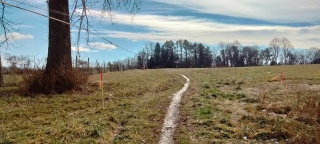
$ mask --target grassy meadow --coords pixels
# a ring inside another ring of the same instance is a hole
[[[82,91],[68,94],[30,97],[20,96],[15,92],[16,86],[0,88],[0,143],[157,143],[160,135],[163,120],[169,104],[171,100],[171,96],[183,86],[184,78],[176,74],[161,70],[150,70],[146,71],[138,70],[132,71],[108,73],[103,75],[104,83],[104,93],[103,98],[99,86],[100,75],[89,76],[90,85]]]
[[[201,144],[208,143],[274,143],[278,142],[283,143],[320,143],[320,105],[320,65],[302,65],[298,66],[272,66],[260,67],[226,68],[198,69],[175,70],[178,72],[186,74],[191,80],[191,84],[183,100],[180,110],[180,123],[175,135],[176,143],[188,143],[192,144],[197,143]],[[269,81],[274,77],[280,74],[283,71],[285,79],[284,84],[280,84],[280,80]]]
[[[190,78],[190,86],[182,100],[180,111],[179,124],[175,132],[175,142],[184,144],[227,143],[320,143],[320,124],[319,120],[320,102],[320,65],[300,65],[296,66],[277,66],[230,68],[174,69],[140,70],[107,73],[103,75],[104,85],[104,95],[102,95],[99,86],[99,75],[89,76],[90,83],[81,92],[74,92],[58,95],[28,97],[19,95],[17,88],[21,79],[17,76],[13,79],[6,75],[5,79],[6,87],[0,88],[0,143],[142,143],[158,143],[164,118],[173,94],[181,88],[186,80],[178,74],[183,74]],[[280,84],[280,80],[270,81],[274,76],[280,75],[280,71],[284,73],[285,79],[284,84]]]

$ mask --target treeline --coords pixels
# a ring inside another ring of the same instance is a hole
[[[135,58],[127,58],[123,60],[113,61],[115,62],[109,62],[108,64],[110,71],[119,71],[135,69],[143,69],[166,68],[197,68],[212,67],[214,62],[214,58],[211,51],[209,47],[204,45],[201,43],[193,43],[186,40],[179,40],[175,42],[169,40],[161,45],[158,43],[155,44],[150,42],[144,46],[146,47],[136,55]]]
[[[285,64],[305,64],[306,62],[304,55],[294,52],[294,48],[289,40],[285,38],[274,38],[269,42],[269,47],[260,50],[257,46],[243,46],[237,41],[230,43],[219,43],[219,55],[215,57],[215,65],[218,66],[240,67],[247,66],[253,66]]]
[[[125,58],[127,59],[115,61],[111,63],[112,62],[108,62],[108,67],[110,72],[119,71],[131,70],[139,68],[138,67],[136,58]]]
[[[251,66],[274,65],[314,64],[320,64],[320,49],[316,47],[308,49],[295,49],[289,40],[285,38],[273,38],[267,47],[263,48],[256,46],[243,46],[240,42],[236,41],[227,43],[221,42],[215,48],[211,48],[201,43],[193,43],[187,40],[178,40],[175,42],[171,40],[166,41],[162,45],[159,43],[147,43],[144,48],[133,57],[111,62],[104,63],[98,61],[92,62],[88,60],[81,60],[79,57],[74,60],[73,68],[83,69],[97,72],[100,71],[107,72],[122,71],[136,69],[174,68],[194,68],[217,67],[238,67]],[[34,69],[43,69],[44,66],[40,67],[41,60],[36,61],[31,59],[30,56],[17,56],[6,54],[5,59],[9,65],[10,71],[16,71],[20,69],[31,69],[31,64],[33,64]]]
[[[252,66],[273,65],[286,65],[305,64],[320,63],[320,49],[315,47],[308,49],[301,49],[295,50],[293,46],[289,40],[285,38],[274,38],[269,42],[269,46],[265,48],[261,49],[256,46],[243,46],[237,41],[230,43],[220,43],[219,46],[218,54],[215,58],[215,66],[234,67]]]
[[[251,66],[274,65],[286,65],[303,64],[320,63],[320,49],[315,47],[308,49],[295,49],[291,43],[287,38],[274,38],[269,42],[269,46],[264,48],[260,48],[257,46],[243,46],[240,42],[236,41],[229,43],[225,43],[221,42],[217,47],[213,49],[201,43],[193,43],[187,40],[179,40],[175,42],[171,40],[165,42],[161,45],[158,43],[149,43],[135,56],[136,60],[128,58],[124,62],[118,61],[110,64],[110,66],[124,67],[118,70],[126,70],[126,68],[133,69],[137,68],[140,69],[169,68],[194,68],[217,67],[238,67]]]
[[[165,42],[161,47],[157,42],[154,47],[152,43],[148,44],[142,51],[138,53],[137,60],[139,69],[140,68],[193,68],[212,67],[213,59],[212,52],[209,47],[204,45],[200,43],[193,43],[186,40],[179,40],[175,42],[170,40]]]

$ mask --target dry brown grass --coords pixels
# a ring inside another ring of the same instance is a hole
[[[186,75],[191,79],[191,87],[194,87],[183,100],[180,125],[176,133],[176,142],[179,143],[246,143],[268,142],[272,143],[276,142],[287,143],[320,143],[320,123],[318,122],[319,113],[320,91],[320,80],[319,65],[302,65],[298,66],[274,66],[260,67],[238,68],[224,68],[181,70],[175,70]],[[271,81],[269,80],[281,72],[285,72],[285,84],[280,85],[280,81]],[[232,95],[240,95],[245,96],[229,98]],[[221,123],[222,118],[224,123]]]

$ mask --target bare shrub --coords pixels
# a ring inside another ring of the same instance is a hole
[[[77,70],[72,70],[68,71],[64,70],[55,71],[51,73],[47,73],[44,71],[40,70],[38,71],[34,71],[33,73],[29,74],[23,75],[23,85],[22,89],[24,94],[28,95],[37,94],[56,94],[56,93],[60,94],[68,91],[81,90],[83,86],[87,83],[88,74],[85,73]]]
[[[299,94],[296,98],[297,103],[293,105],[295,105],[292,113],[290,113],[290,115],[296,118],[303,117],[310,119],[312,119],[315,121],[319,121],[320,114],[319,109],[320,111],[320,98],[317,90],[301,90],[300,89],[301,93],[305,94],[305,96],[299,96]]]
[[[293,109],[289,106],[281,106],[274,104],[272,105],[268,108],[269,113],[270,112],[273,112],[277,114],[287,114]]]

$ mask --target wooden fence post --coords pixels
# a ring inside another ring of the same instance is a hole
[[[88,57],[87,66],[88,72],[90,69],[89,58]]]
[[[78,56],[76,56],[75,66],[77,70],[78,67]]]

